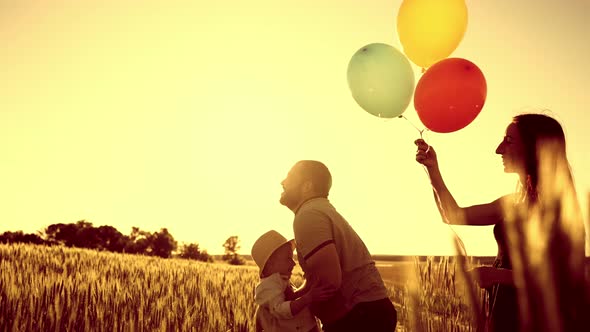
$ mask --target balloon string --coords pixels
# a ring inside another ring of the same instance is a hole
[[[399,115],[399,118],[403,118],[404,119],[418,131],[420,135],[420,138],[423,139],[423,133],[428,130],[428,128],[420,129],[415,125],[406,117],[402,114],[403,115]]]
[[[467,252],[465,248],[464,244],[462,240],[454,229],[451,224],[447,224],[453,233],[457,244],[460,250],[460,254],[466,257],[467,257]],[[418,131],[420,135],[420,138],[424,140],[427,143],[428,147],[426,151],[427,154],[431,146],[426,141],[423,136],[423,133],[427,131],[428,129],[429,128],[420,129],[415,125],[406,117],[402,114],[403,115],[399,115],[399,118],[403,118],[404,119]],[[428,177],[429,175],[428,171],[426,167],[427,166],[422,165],[424,170],[427,175]]]

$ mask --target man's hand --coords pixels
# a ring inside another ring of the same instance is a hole
[[[333,287],[328,285],[322,284],[319,279],[312,279],[310,285],[309,295],[311,298],[312,302],[317,302],[324,301],[334,296],[337,290]]]
[[[292,300],[290,305],[292,316],[297,314],[306,307],[311,305],[315,302],[319,302],[324,301],[334,296],[337,290],[334,287],[323,284],[321,284],[318,278],[312,278],[314,279],[305,280],[305,287],[306,291],[303,295]]]

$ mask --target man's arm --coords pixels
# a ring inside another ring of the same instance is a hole
[[[306,292],[302,296],[295,299],[290,302],[290,307],[292,315],[294,316],[300,312],[306,307],[314,302],[323,301],[328,299],[334,296],[335,292],[334,287],[322,285],[318,279],[314,278],[312,282],[306,280],[305,284],[306,286]]]
[[[306,279],[304,279],[302,285],[294,291],[293,296],[293,298],[297,298],[301,297],[307,293],[309,291],[310,287],[309,288],[310,283],[306,281],[308,280]]]
[[[309,211],[305,211],[297,215],[294,221],[294,233],[297,244],[298,252],[298,256],[302,259],[300,263],[307,278],[306,286],[299,292],[304,295],[306,291],[312,293],[311,298],[312,305],[316,302],[320,302],[331,299],[340,289],[342,282],[342,273],[340,263],[340,259],[335,245],[333,235],[332,222],[326,214],[318,210],[313,210]]]
[[[334,243],[332,242],[305,256],[306,265],[310,274],[317,278],[318,283],[325,287],[325,288],[334,292],[340,289],[342,281],[342,274],[339,257]]]
[[[291,314],[294,316],[301,312],[304,308],[308,306],[312,303],[312,299],[310,294],[309,292],[304,295],[290,302],[290,304]]]

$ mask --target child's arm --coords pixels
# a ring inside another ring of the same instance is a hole
[[[262,308],[266,308],[270,314],[280,319],[289,319],[293,318],[290,305],[290,301],[286,301],[284,291],[279,283],[276,283],[271,280],[267,280],[264,284],[257,287],[255,295],[255,302]]]

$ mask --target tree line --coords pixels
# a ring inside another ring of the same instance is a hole
[[[213,262],[213,258],[206,250],[199,248],[198,242],[179,245],[167,228],[163,228],[155,232],[144,231],[137,227],[132,227],[130,235],[124,235],[112,226],[102,226],[96,227],[91,223],[85,220],[81,220],[74,223],[59,223],[50,225],[36,234],[26,234],[21,231],[12,232],[7,231],[0,235],[0,243],[10,244],[15,243],[25,243],[41,245],[63,245],[69,247],[82,248],[122,253],[156,256],[163,258],[177,257],[208,262]],[[243,258],[237,253],[240,247],[238,236],[230,236],[223,245],[225,252],[223,259],[232,264],[239,265],[244,264]]]

